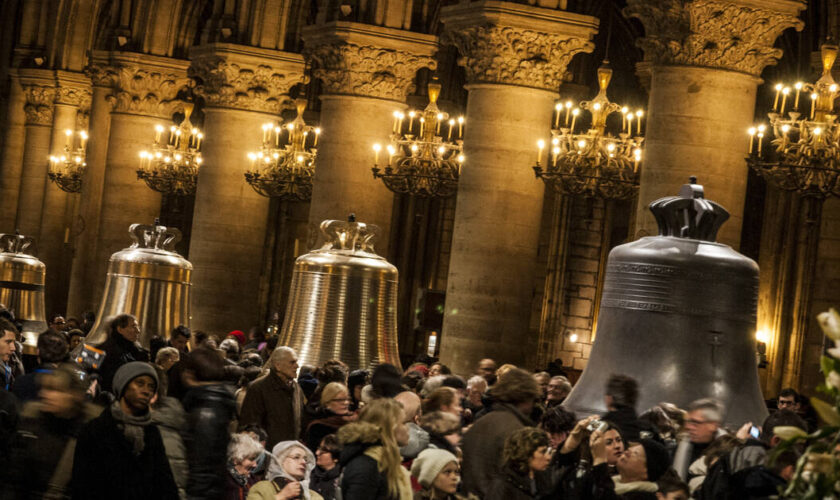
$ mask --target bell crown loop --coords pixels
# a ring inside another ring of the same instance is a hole
[[[15,234],[0,234],[0,251],[5,253],[24,254],[34,256],[33,252],[28,251],[34,244],[34,239],[31,237],[22,235],[16,231]]]
[[[668,236],[715,242],[718,230],[728,219],[730,215],[726,209],[717,203],[704,198],[704,190],[702,185],[697,184],[697,177],[691,176],[688,184],[683,185],[678,195],[657,199],[648,206],[657,221],[660,236]]]
[[[355,214],[349,214],[347,222],[338,220],[326,220],[321,223],[320,229],[325,239],[325,244],[321,247],[320,251],[349,251],[353,253],[358,252],[377,255],[374,246],[375,241],[380,231],[378,226],[360,222],[356,222]]]
[[[174,248],[177,243],[181,240],[182,236],[181,232],[176,228],[163,226],[158,224],[158,220],[156,220],[154,225],[138,224],[132,224],[129,229],[129,234],[133,241],[130,248],[143,248],[168,252],[177,253]]]

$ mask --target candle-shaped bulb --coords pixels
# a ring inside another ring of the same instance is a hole
[[[375,152],[379,152],[381,149],[381,145],[377,143],[376,142],[373,146],[373,149]]]
[[[200,164],[199,165],[203,162],[203,160],[201,156],[197,156],[195,160],[196,164]]]
[[[410,148],[413,153],[416,153],[418,150],[418,146],[416,144],[412,144],[411,148]]]
[[[577,146],[582,149],[586,147],[586,143],[587,144],[585,140],[580,140],[579,142],[578,140]]]
[[[627,106],[623,106],[621,109],[622,114],[625,115],[629,112],[629,108]]]
[[[198,134],[198,130],[196,128],[192,128],[191,130],[191,134],[193,135],[197,135]]]
[[[442,121],[444,117],[445,116],[441,113],[439,113],[436,115],[436,119],[439,121]]]
[[[459,115],[458,120],[459,125],[463,125],[465,121],[464,117]]]
[[[615,144],[611,143],[609,143],[606,148],[608,152],[613,152],[615,149]]]
[[[756,127],[750,127],[748,130],[748,134],[752,136],[754,136],[755,135],[757,131]]]
[[[442,155],[445,153],[446,149],[445,147],[441,146],[438,148],[438,152],[441,156]]]
[[[182,156],[181,155],[176,153],[174,156],[174,158],[176,161],[180,161],[182,158]]]
[[[784,87],[782,83],[777,83],[774,88],[778,91],[781,91],[783,88]]]
[[[643,116],[643,112],[642,110],[638,110],[635,112],[635,116],[638,118],[641,118]]]
[[[786,134],[787,133],[789,132],[791,128],[790,125],[786,124],[781,127],[782,132]]]
[[[636,148],[634,151],[634,156],[636,161],[641,161],[642,151],[640,148]]]
[[[296,157],[298,163],[302,163],[304,159],[305,158],[301,155],[298,155],[297,158]]]
[[[815,100],[814,101],[818,98],[818,94],[816,93],[812,93],[810,96],[811,100]]]
[[[82,131],[79,133],[82,138],[82,139],[87,140],[89,137],[86,131]]]
[[[144,159],[148,157],[148,153],[144,150],[140,152],[139,155],[141,159]]]
[[[317,135],[321,133],[321,129],[318,127],[317,126],[314,130],[314,133]]]
[[[784,87],[782,90],[782,94],[786,96],[789,95],[790,91],[790,88],[788,87]]]
[[[280,154],[276,152],[272,154],[272,158],[276,160],[279,159]]]
[[[822,129],[820,127],[817,127],[813,130],[813,134],[818,136],[822,133]]]
[[[559,112],[563,107],[563,104],[559,102],[555,104],[555,110]]]
[[[543,149],[545,146],[545,142],[543,139],[539,139],[537,142],[538,147],[539,149]]]
[[[396,151],[393,145],[388,145],[387,148],[386,148],[390,156],[391,155],[395,154]]]
[[[599,111],[601,108],[601,104],[599,103],[594,103],[593,108],[595,111]]]
[[[461,155],[458,155],[457,160],[459,163],[463,163],[465,159],[465,156],[463,154],[459,154]]]
[[[761,133],[765,132],[766,128],[766,126],[762,124],[757,127],[758,132]]]
[[[414,112],[413,110],[409,112],[408,115],[410,118],[414,118],[416,115],[415,110]]]
[[[289,123],[287,126],[287,128],[290,132],[294,130],[295,127],[293,123]]]
[[[552,140],[552,145],[557,146],[558,146],[560,141],[559,138],[555,137]]]
[[[400,115],[400,112],[397,110],[396,110],[393,112],[393,116],[398,119],[399,119]]]
[[[73,131],[70,129],[66,129],[65,131],[65,135],[69,138],[71,135],[72,137]]]
[[[576,108],[572,110],[572,115],[576,117],[580,114],[580,109],[578,108]]]
[[[565,103],[565,108],[570,109],[572,108],[573,104],[571,100],[567,100]]]
[[[559,147],[555,147],[552,149],[552,153],[555,155],[559,155],[561,150],[560,149]]]
[[[161,133],[164,131],[164,127],[161,125],[159,124],[155,126],[155,128],[156,132]]]

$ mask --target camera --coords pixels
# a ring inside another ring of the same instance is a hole
[[[589,432],[599,431],[600,432],[604,432],[610,426],[607,422],[600,420],[594,420],[588,424],[586,428]]]

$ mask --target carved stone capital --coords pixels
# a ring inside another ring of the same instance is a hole
[[[443,8],[441,14],[445,29],[444,42],[457,46],[460,56],[458,63],[466,69],[468,83],[497,83],[557,91],[563,81],[567,66],[575,54],[582,52],[591,52],[595,46],[590,40],[597,33],[598,20],[589,16],[507,2],[485,0],[477,2],[463,2]]]
[[[758,76],[767,65],[774,64],[782,54],[782,50],[773,47],[776,39],[784,30],[792,27],[800,31],[804,26],[804,22],[796,17],[805,7],[804,2],[793,0],[629,0],[624,12],[625,16],[639,19],[644,25],[646,36],[636,42],[644,51],[645,61],[657,65],[688,65],[732,70]]]
[[[181,102],[176,99],[178,92],[188,85],[187,71],[188,61],[170,58],[123,52],[112,52],[107,54],[107,60],[99,59],[100,63],[109,65],[111,70],[94,68],[90,71],[97,77],[107,79],[99,83],[110,83],[112,92],[108,99],[113,106],[114,112],[165,118],[170,118]]]
[[[288,101],[288,93],[291,87],[297,84],[306,82],[303,57],[298,54],[219,43],[194,48],[190,53],[192,62],[188,74],[201,80],[196,90],[205,100],[207,106],[248,110],[276,114],[280,112]]]
[[[118,73],[116,69],[108,64],[107,61],[96,60],[92,60],[84,70],[85,74],[90,80],[93,86],[112,88],[117,80]]]
[[[79,108],[82,107],[90,108],[91,88],[89,79],[85,74],[58,70],[56,73],[56,82],[57,86],[56,99],[56,104],[60,104],[72,106]]]
[[[436,61],[433,56],[437,50],[437,37],[388,28],[347,22],[335,22],[320,26],[312,26],[305,29],[303,35],[305,44],[304,56],[315,64],[314,76],[322,82],[324,95],[353,95],[379,98],[404,102],[407,95],[413,92],[416,72],[422,68],[436,68]]]
[[[53,86],[30,84],[22,84],[25,97],[25,103],[24,107],[25,115],[25,123],[28,125],[52,125],[56,92],[56,88]]]

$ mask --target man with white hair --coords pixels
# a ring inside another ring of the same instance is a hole
[[[249,384],[243,403],[239,420],[240,428],[252,423],[264,429],[268,435],[266,446],[269,449],[279,442],[299,439],[301,432],[302,411],[305,403],[303,393],[296,381],[298,367],[296,351],[288,347],[278,347],[272,353],[268,361],[269,373]]]
[[[687,414],[685,420],[685,428],[687,432],[687,437],[680,441],[674,456],[673,467],[684,482],[690,479],[689,466],[700,457],[712,441],[726,433],[722,426],[724,415],[724,407],[720,401],[712,398],[705,398],[694,401],[687,406]]]

